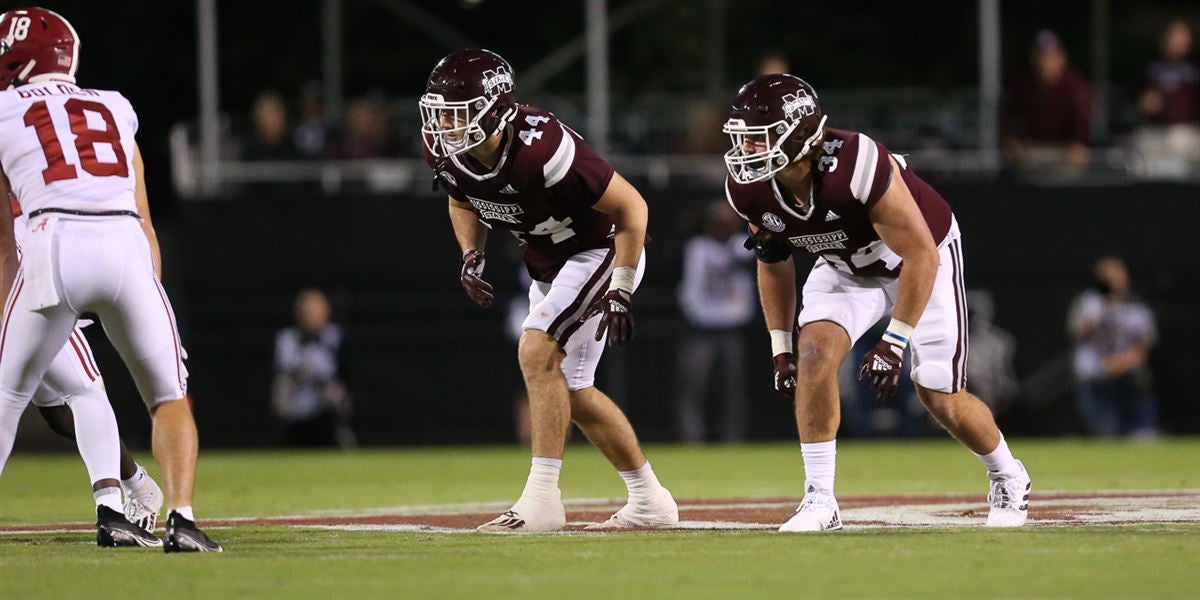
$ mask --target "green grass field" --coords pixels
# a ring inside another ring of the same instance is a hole
[[[280,526],[249,526],[209,531],[227,547],[222,555],[165,556],[155,551],[97,549],[89,532],[0,534],[0,598],[91,597],[98,595],[194,597],[624,597],[628,598],[833,597],[959,598],[964,597],[1195,598],[1200,587],[1200,524],[1174,523],[1072,527],[1032,527],[1016,531],[969,529],[861,529],[816,536],[787,536],[764,531],[627,533],[523,536],[303,529]],[[528,471],[525,449],[481,447],[296,453],[211,452],[202,454],[196,506],[199,519],[373,513],[404,505],[514,500]],[[1200,489],[1200,439],[1140,443],[1013,440],[1014,451],[1028,464],[1037,491]],[[803,470],[794,443],[723,447],[653,446],[647,450],[661,477],[677,498],[781,497],[802,495]],[[982,469],[970,454],[950,442],[890,443],[843,443],[839,449],[838,496],[986,492]],[[93,518],[85,471],[76,456],[16,454],[0,479],[0,526],[88,521]],[[561,485],[565,498],[623,497],[623,484],[594,449],[579,444],[569,448]]]

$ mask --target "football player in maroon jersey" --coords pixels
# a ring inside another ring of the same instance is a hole
[[[886,315],[892,319],[880,342],[863,359],[858,376],[868,379],[882,401],[895,391],[906,348],[911,349],[911,375],[923,404],[951,434],[979,457],[990,477],[988,526],[1020,526],[1026,521],[1030,479],[1023,465],[1013,457],[987,406],[966,390],[967,327],[960,231],[950,208],[940,194],[916,175],[903,159],[863,133],[829,128],[814,89],[793,75],[775,74],[758,77],[740,89],[724,128],[733,145],[726,155],[728,200],[734,211],[748,222],[753,236],[746,243],[759,256],[759,291],[773,348],[775,389],[794,399],[807,480],[804,500],[780,531],[821,531],[841,529],[842,523],[833,492],[837,433],[840,421],[837,369],[857,339]],[[797,299],[793,253],[818,256],[803,288],[798,340],[792,345]]]
[[[573,420],[619,471],[629,490],[628,504],[596,528],[660,527],[676,524],[679,512],[671,495],[658,481],[622,411],[594,385],[594,373],[606,339],[611,344],[623,344],[633,336],[632,296],[643,274],[648,209],[641,195],[575,133],[548,111],[516,102],[512,68],[503,58],[487,50],[467,49],[446,55],[431,72],[420,106],[426,160],[449,197],[449,217],[462,252],[461,284],[474,302],[487,309],[493,302],[492,286],[482,279],[485,262],[484,248],[489,229],[503,229],[516,236],[533,283],[529,291],[531,307],[519,345],[519,360],[530,400],[533,457],[530,474],[522,495],[511,509],[478,528],[482,531],[535,532],[558,530],[566,524],[558,482],[568,428]]]

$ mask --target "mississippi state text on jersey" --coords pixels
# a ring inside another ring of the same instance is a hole
[[[425,158],[442,188],[454,199],[471,205],[482,223],[491,229],[501,229],[511,231],[522,243],[524,259],[530,274],[536,281],[551,282],[568,258],[582,251],[612,246],[614,218],[591,208],[604,193],[614,174],[613,168],[590,148],[578,134],[558,121],[552,113],[527,105],[519,105],[517,115],[504,131],[500,158],[494,168],[487,169],[466,153],[442,159],[433,157],[426,148]]]
[[[901,177],[913,195],[937,244],[941,244],[950,229],[952,217],[951,209],[940,194],[916,175],[901,156],[892,156],[883,145],[860,133],[830,128],[826,132],[814,170],[811,195],[804,203],[798,203],[793,193],[774,178],[759,182],[743,184],[726,175],[726,197],[738,215],[758,228],[768,231],[777,239],[786,239],[793,251],[820,256],[842,272],[864,276],[898,276],[901,258],[881,241],[869,218],[869,212],[888,188],[892,172],[891,158],[895,158],[901,169]]]
[[[128,100],[118,92],[88,89],[63,81],[45,81],[0,91],[0,164],[9,181],[12,193],[18,198],[26,214],[49,208],[94,212],[107,211],[136,211],[133,151],[138,123],[137,116]]]

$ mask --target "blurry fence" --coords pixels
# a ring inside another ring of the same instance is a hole
[[[318,285],[332,293],[336,318],[346,326],[350,385],[357,402],[356,426],[364,443],[491,442],[513,440],[512,398],[520,383],[514,347],[504,334],[504,302],[489,311],[478,310],[463,294],[457,282],[458,254],[446,217],[444,200],[429,193],[395,196],[334,197],[297,192],[267,199],[261,193],[182,205],[180,214],[162,229],[167,276],[190,355],[191,388],[206,445],[266,444],[272,439],[268,402],[274,332],[289,322],[293,294],[303,285]],[[1064,318],[1071,297],[1089,283],[1091,264],[1103,252],[1117,253],[1128,259],[1136,287],[1156,309],[1163,337],[1152,358],[1165,430],[1200,432],[1200,406],[1194,400],[1195,335],[1200,332],[1200,272],[1194,224],[1200,221],[1200,187],[1168,184],[1049,188],[943,182],[938,186],[954,208],[964,231],[967,285],[994,293],[997,324],[1018,337],[1017,370],[1025,382],[1024,397],[1000,417],[1009,432],[1050,434],[1070,431],[1072,416]],[[680,276],[681,216],[720,194],[720,187],[676,187],[647,193],[652,209],[648,275],[637,299],[638,336],[631,348],[611,351],[602,363],[599,384],[619,400],[646,439],[671,438],[675,355],[681,324],[673,293]],[[752,436],[789,437],[795,433],[790,408],[768,388],[768,339],[758,326],[751,331],[749,365],[754,398]],[[104,342],[95,344],[128,439],[149,436],[146,422],[129,380]],[[508,235],[495,234],[490,245],[488,274],[502,294],[517,294],[515,245]]]

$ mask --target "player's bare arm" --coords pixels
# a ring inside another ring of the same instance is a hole
[[[635,270],[643,253],[648,220],[648,206],[639,192],[618,173],[614,173],[612,179],[603,195],[593,207],[597,211],[612,215],[615,221],[615,264],[617,269],[624,268]]]
[[[141,218],[141,225],[149,243],[155,273],[161,280],[162,274],[162,262],[160,248],[155,229],[153,225],[145,183],[144,166],[140,152],[140,148],[135,143],[133,162],[136,181],[135,196],[138,214]]]
[[[482,279],[485,262],[484,248],[486,244],[487,228],[480,220],[469,203],[459,202],[450,196],[449,201],[449,215],[456,238],[462,251],[462,266],[460,272],[460,283],[471,299],[482,308],[489,308],[494,300],[493,286]]]
[[[797,300],[796,287],[796,275],[794,262],[790,255],[785,260],[774,262],[758,261],[757,266],[759,294],[765,320],[771,340],[774,373],[773,384],[776,391],[789,398],[793,398],[795,391],[795,364],[793,346],[793,334]],[[758,233],[760,229],[750,224],[752,234]]]
[[[891,181],[887,190],[870,212],[871,221],[881,240],[903,259],[893,318],[915,327],[921,316],[931,295],[939,263],[938,250],[928,226],[915,200],[900,174],[900,168],[894,159],[890,159],[892,163]]]
[[[479,219],[472,206],[468,203],[459,201],[450,196],[448,199],[450,220],[458,243],[463,253],[473,250],[483,251],[486,244],[487,234],[487,229]]]
[[[894,393],[898,383],[904,352],[925,309],[932,293],[940,261],[936,244],[920,210],[902,177],[900,168],[895,159],[888,157],[892,164],[889,186],[869,214],[873,226],[882,241],[902,258],[902,268],[897,286],[897,296],[891,322],[878,344],[866,353],[860,366],[859,379],[867,378],[881,401]]]
[[[644,247],[648,218],[648,207],[639,192],[618,173],[614,174],[603,195],[593,206],[595,210],[613,216],[615,232],[614,244],[615,252],[614,267],[608,292],[599,299],[587,314],[587,318],[600,312],[602,316],[594,338],[599,342],[607,332],[610,345],[621,345],[632,339],[634,327],[632,312],[632,296],[636,283],[637,269]]]

